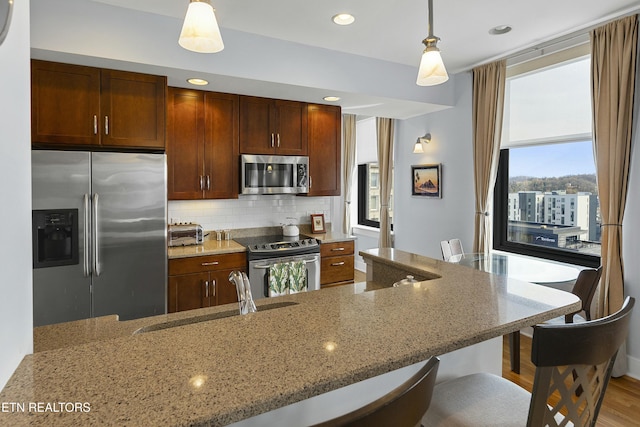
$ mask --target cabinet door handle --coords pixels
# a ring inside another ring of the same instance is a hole
[[[271,148],[274,148],[274,133],[271,133]]]
[[[109,135],[109,117],[107,116],[105,116],[105,135]]]
[[[203,191],[204,189],[204,176],[200,176],[200,190]]]
[[[343,260],[342,262],[334,263],[331,264],[331,266],[341,266],[345,264],[345,263]]]
[[[219,263],[218,261],[215,261],[211,262],[206,262],[200,264],[203,266],[207,266],[218,265]]]
[[[309,177],[309,188],[313,187],[312,186],[312,177]]]
[[[206,177],[206,183],[207,191],[209,191],[211,187],[211,182],[210,177],[208,174]]]
[[[340,247],[336,248],[332,248],[331,251],[343,251],[346,249],[343,247]]]
[[[98,119],[97,115],[94,115],[93,118],[93,125],[94,135],[97,135],[98,133]]]
[[[205,297],[208,298],[209,298],[209,281],[205,281]]]
[[[214,279],[212,285],[212,296],[215,297],[216,295],[216,279]]]
[[[277,146],[279,149],[280,145],[280,135],[278,132],[277,137]]]

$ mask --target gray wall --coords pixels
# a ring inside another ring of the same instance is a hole
[[[473,225],[474,203],[472,149],[472,111],[471,107],[472,89],[471,73],[462,73],[455,76],[456,103],[454,108],[398,122],[395,144],[394,222],[395,248],[441,259],[440,241],[455,238],[461,238],[465,251],[471,251],[473,240]],[[411,165],[442,163],[442,199],[434,199],[411,195],[412,180]],[[412,150],[417,138],[428,132],[432,134],[432,141],[424,146],[424,154],[413,154]]]
[[[30,148],[30,126],[29,1],[16,1],[14,5],[14,12],[8,36],[0,47],[0,138],[0,193],[4,205],[0,212],[0,223],[5,224],[3,231],[4,244],[0,246],[0,271],[2,275],[0,282],[0,390],[4,386],[24,355],[33,351],[32,328],[32,295],[30,230],[31,224]]]

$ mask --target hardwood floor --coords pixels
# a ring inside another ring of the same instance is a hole
[[[609,383],[598,419],[597,426],[602,427],[623,427],[640,426],[640,420],[638,416],[640,412],[640,381],[627,376],[619,378],[612,378]],[[510,371],[508,341],[504,338],[503,351],[503,377],[530,391],[532,387],[535,367],[531,362],[529,356],[531,352],[531,339],[523,334],[521,340],[521,374],[516,374]]]

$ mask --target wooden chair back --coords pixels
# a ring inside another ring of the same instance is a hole
[[[315,425],[315,427],[336,427],[340,426],[359,427],[385,427],[389,426],[400,427],[410,427],[419,426],[422,418],[426,412],[431,402],[439,361],[438,357],[432,357],[420,370],[409,379],[386,395],[354,411],[328,421]]]
[[[586,320],[591,321],[591,313],[590,311],[593,298],[602,274],[602,265],[596,269],[585,269],[580,272],[573,288],[572,293],[579,297],[582,302],[582,309],[576,312],[565,316],[565,323],[572,323],[575,314],[579,313],[580,311],[584,311]]]
[[[553,427],[566,424],[567,419],[577,426],[594,426],[601,406],[618,350],[628,334],[631,311],[635,301],[632,297],[627,297],[619,311],[607,317],[582,323],[558,324],[551,325],[543,324],[534,327],[531,359],[536,369],[527,425],[531,427],[546,425]],[[560,398],[557,404],[550,405],[549,399],[554,393],[558,393]]]

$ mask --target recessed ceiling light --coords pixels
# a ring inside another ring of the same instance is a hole
[[[186,80],[191,84],[201,86],[208,85],[209,83],[208,81],[203,79],[197,78],[190,78]]]
[[[511,31],[512,29],[513,28],[507,25],[499,25],[489,30],[489,34],[494,35],[500,35],[505,34]]]
[[[323,99],[326,101],[331,102],[335,102],[340,100],[341,98],[337,96],[325,96]]]
[[[331,18],[335,24],[344,26],[352,24],[355,21],[355,17],[353,15],[346,13],[342,13],[335,15]]]

